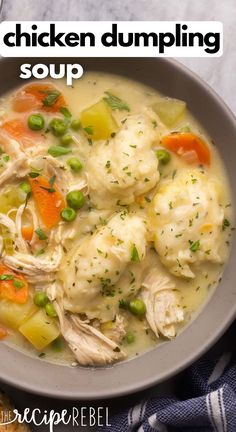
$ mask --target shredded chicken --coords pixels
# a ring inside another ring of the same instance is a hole
[[[33,256],[29,246],[33,244],[36,239],[35,233],[30,242],[25,241],[22,235],[22,218],[25,211],[32,220],[34,234],[36,229],[39,225],[37,216],[32,204],[25,207],[24,203],[16,210],[12,210],[6,215],[0,213],[0,225],[4,225],[9,231],[9,235],[12,239],[14,243],[14,255],[7,255],[3,250],[3,242],[1,237],[0,248],[0,254],[1,252],[3,262],[12,269],[17,271],[26,275],[30,283],[45,283],[53,281],[55,279],[55,275],[59,268],[63,255],[62,247],[60,243],[61,235],[61,227],[51,231],[48,248],[51,253],[46,253],[42,256]],[[16,212],[15,222],[9,217],[12,211]],[[56,236],[57,231],[60,233]]]
[[[16,213],[16,217],[15,222],[17,237],[17,246],[19,251],[21,252],[28,253],[29,251],[29,247],[27,243],[32,244],[33,244],[36,238],[35,230],[39,225],[38,219],[35,211],[33,207],[28,204],[26,208],[24,203],[18,209]],[[23,237],[22,234],[22,218],[25,213],[30,219],[33,227],[33,234],[32,239],[30,242],[26,242]]]
[[[12,269],[24,274],[27,278],[30,283],[47,282],[53,281],[55,278],[55,272],[57,272],[59,268],[62,257],[62,248],[59,244],[54,250],[53,254],[49,256],[46,253],[43,257],[36,257],[29,254],[20,253],[16,252],[13,256],[7,255],[3,256],[3,262]]]
[[[9,232],[13,238],[16,234],[16,229],[14,221],[8,216],[4,214],[0,213],[0,225],[3,225],[8,228]]]
[[[72,190],[83,190],[84,194],[87,195],[87,179],[79,177],[78,178],[73,175],[67,165],[53,157],[49,155],[45,156],[39,156],[36,161],[35,157],[28,162],[33,166],[38,163],[42,163],[45,175],[50,178],[53,176],[60,180],[58,185],[63,193],[65,194]]]
[[[25,176],[28,168],[27,162],[27,158],[25,154],[21,149],[19,143],[15,140],[8,137],[8,136],[1,132],[0,135],[0,144],[2,144],[5,152],[10,156],[10,160],[7,163],[6,169],[0,174],[0,185],[1,185],[8,180],[13,177],[21,178]]]
[[[117,314],[114,322],[111,322],[111,326],[108,325],[108,327],[104,329],[102,329],[103,334],[110,339],[115,342],[119,344],[121,343],[123,339],[126,334],[126,327],[127,323],[125,321],[124,317],[118,314]]]
[[[16,229],[14,221],[11,218],[4,214],[0,213],[0,227],[1,225],[5,227],[6,227],[9,232],[9,236],[13,239],[15,239],[16,235]],[[0,240],[0,255],[4,254],[3,253],[3,247],[4,245],[3,238],[1,235]]]
[[[124,358],[124,353],[122,352],[117,344],[105,336],[99,331],[90,325],[84,322],[77,316],[72,314],[70,315],[65,315],[62,309],[57,302],[53,302],[58,314],[61,332],[79,363],[85,366],[102,366]]]
[[[62,284],[55,280],[48,284],[49,285],[44,286],[44,290],[46,293],[50,301],[52,302],[59,298],[62,299],[63,295],[63,289],[61,285]]]
[[[177,293],[174,291],[175,285],[168,277],[161,275],[157,269],[152,269],[143,282],[142,297],[147,309],[146,318],[151,328],[157,337],[161,334],[169,339],[175,337],[176,333],[176,325],[184,320],[184,315],[183,310],[179,304],[179,299]]]

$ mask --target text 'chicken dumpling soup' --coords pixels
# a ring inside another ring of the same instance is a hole
[[[120,77],[97,73],[88,73],[72,87],[67,87],[63,81],[30,82],[1,99],[0,154],[0,338],[5,342],[37,356],[69,365],[102,366],[137,355],[165,340],[175,338],[180,330],[192,319],[219,281],[228,257],[232,230],[232,212],[229,186],[221,160],[213,143],[188,112],[184,101],[167,98],[140,84]]]

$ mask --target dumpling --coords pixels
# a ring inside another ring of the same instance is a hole
[[[155,233],[155,247],[163,264],[176,276],[182,276],[191,278],[195,277],[194,268],[193,264],[205,261],[216,263],[222,262],[221,251],[221,236],[224,213],[223,209],[220,205],[220,186],[215,178],[211,178],[198,169],[184,171],[173,180],[166,183],[159,190],[153,201],[154,210],[152,222]]]
[[[154,127],[153,119],[147,113],[129,116],[115,137],[104,143],[98,142],[97,147],[93,146],[93,153],[90,158],[87,165],[88,175],[88,183],[91,201],[98,208],[110,208],[118,202],[122,204],[128,204],[133,203],[136,197],[149,191],[156,185],[159,179],[158,162],[154,152],[151,148],[153,143],[159,139],[158,129]]]
[[[87,235],[76,249],[72,250],[70,255],[60,272],[60,278],[62,281],[65,295],[64,302],[64,307],[73,312],[88,313],[101,306],[104,297],[113,297],[115,293],[115,285],[121,277],[128,264],[134,261],[144,259],[146,252],[146,223],[138,216],[123,212],[117,214],[111,218],[107,225],[101,227],[92,235]]]

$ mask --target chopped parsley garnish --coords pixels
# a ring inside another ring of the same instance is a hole
[[[222,228],[223,231],[227,230],[225,229],[228,228],[230,225],[230,221],[229,220],[225,218],[223,221]]]
[[[0,276],[0,281],[13,281],[13,285],[16,289],[17,290],[18,290],[24,287],[25,285],[26,284],[22,281],[18,279],[16,279],[15,280],[14,275],[8,274],[3,274],[1,275]]]
[[[24,287],[25,285],[26,284],[22,281],[18,279],[14,279],[13,282],[14,287],[18,290]]]
[[[49,188],[42,186],[39,187],[44,190],[45,190],[50,193],[53,193],[57,191],[55,190],[57,189],[53,188],[53,184],[54,185],[56,178],[55,174],[54,176],[52,176],[49,180],[50,187]]]
[[[100,215],[99,220],[102,226],[103,225],[107,225],[108,221],[104,218],[103,219]]]
[[[177,171],[178,170],[174,169],[172,175],[172,179],[174,179],[176,175]]]
[[[85,132],[89,135],[93,135],[94,131],[93,133],[93,127],[92,126],[88,126],[84,128],[83,128]]]
[[[39,249],[39,250],[35,252],[35,255],[36,257],[41,255],[45,253],[45,249]]]
[[[126,300],[122,299],[120,300],[119,301],[119,308],[125,310],[129,309],[128,308],[128,302]]]
[[[9,274],[4,274],[0,275],[0,281],[2,281],[13,280],[14,278],[14,276]]]
[[[47,188],[47,187],[40,186],[41,189],[45,190],[50,193],[53,193],[57,191],[55,189],[51,187]]]
[[[67,107],[62,107],[61,106],[60,111],[64,116],[65,118],[70,119],[72,116],[71,112],[69,111]]]
[[[53,106],[57,101],[61,94],[58,90],[51,90],[53,91],[48,90],[46,91],[42,91],[48,95],[42,101],[44,106]]]
[[[114,297],[115,293],[114,292],[114,285],[111,284],[111,279],[109,278],[105,278],[101,277],[99,279],[101,283],[101,292],[102,296]]]
[[[140,262],[140,260],[138,252],[136,247],[135,244],[133,244],[131,250],[131,261],[136,262]]]
[[[49,183],[51,187],[52,188],[54,184],[56,179],[56,175],[54,175],[49,179]]]
[[[102,99],[110,106],[112,110],[127,111],[128,111],[129,113],[130,109],[127,103],[121,100],[121,99],[109,92],[105,92],[105,93],[107,96]]]
[[[30,172],[29,175],[31,178],[37,178],[40,174],[36,172]]]
[[[6,155],[2,156],[2,158],[4,162],[8,162],[10,160],[10,156],[9,155]]]
[[[42,240],[47,240],[48,237],[47,236],[41,228],[37,228],[35,231],[35,232],[41,241]]]
[[[195,242],[191,242],[190,250],[193,252],[195,252],[199,250],[200,246],[200,241],[198,240]]]

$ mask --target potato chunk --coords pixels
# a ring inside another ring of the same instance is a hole
[[[117,128],[116,122],[111,113],[109,108],[105,102],[103,100],[82,111],[80,118],[82,127],[83,127],[90,137],[91,139],[98,140],[103,139],[107,139],[111,137],[112,133],[116,132]]]
[[[17,329],[23,324],[25,320],[29,318],[37,309],[31,302],[28,302],[24,304],[19,304],[6,300],[1,300],[0,303],[0,323],[9,328],[14,330]]]
[[[24,324],[20,326],[19,330],[21,334],[23,334],[28,341],[38,350],[40,350],[44,348],[48,345],[59,336],[60,332],[56,323],[55,320],[46,315],[45,310],[41,309],[28,319]]]
[[[177,99],[169,98],[162,98],[152,106],[154,112],[158,115],[161,120],[167,127],[171,127],[175,125],[181,118],[184,114],[186,110],[186,103],[183,101]]]
[[[15,207],[17,208],[24,202],[25,198],[24,192],[23,192],[16,186],[10,186],[6,188],[5,188],[3,192],[1,193],[0,208],[0,212],[6,214],[8,213],[8,211]]]

